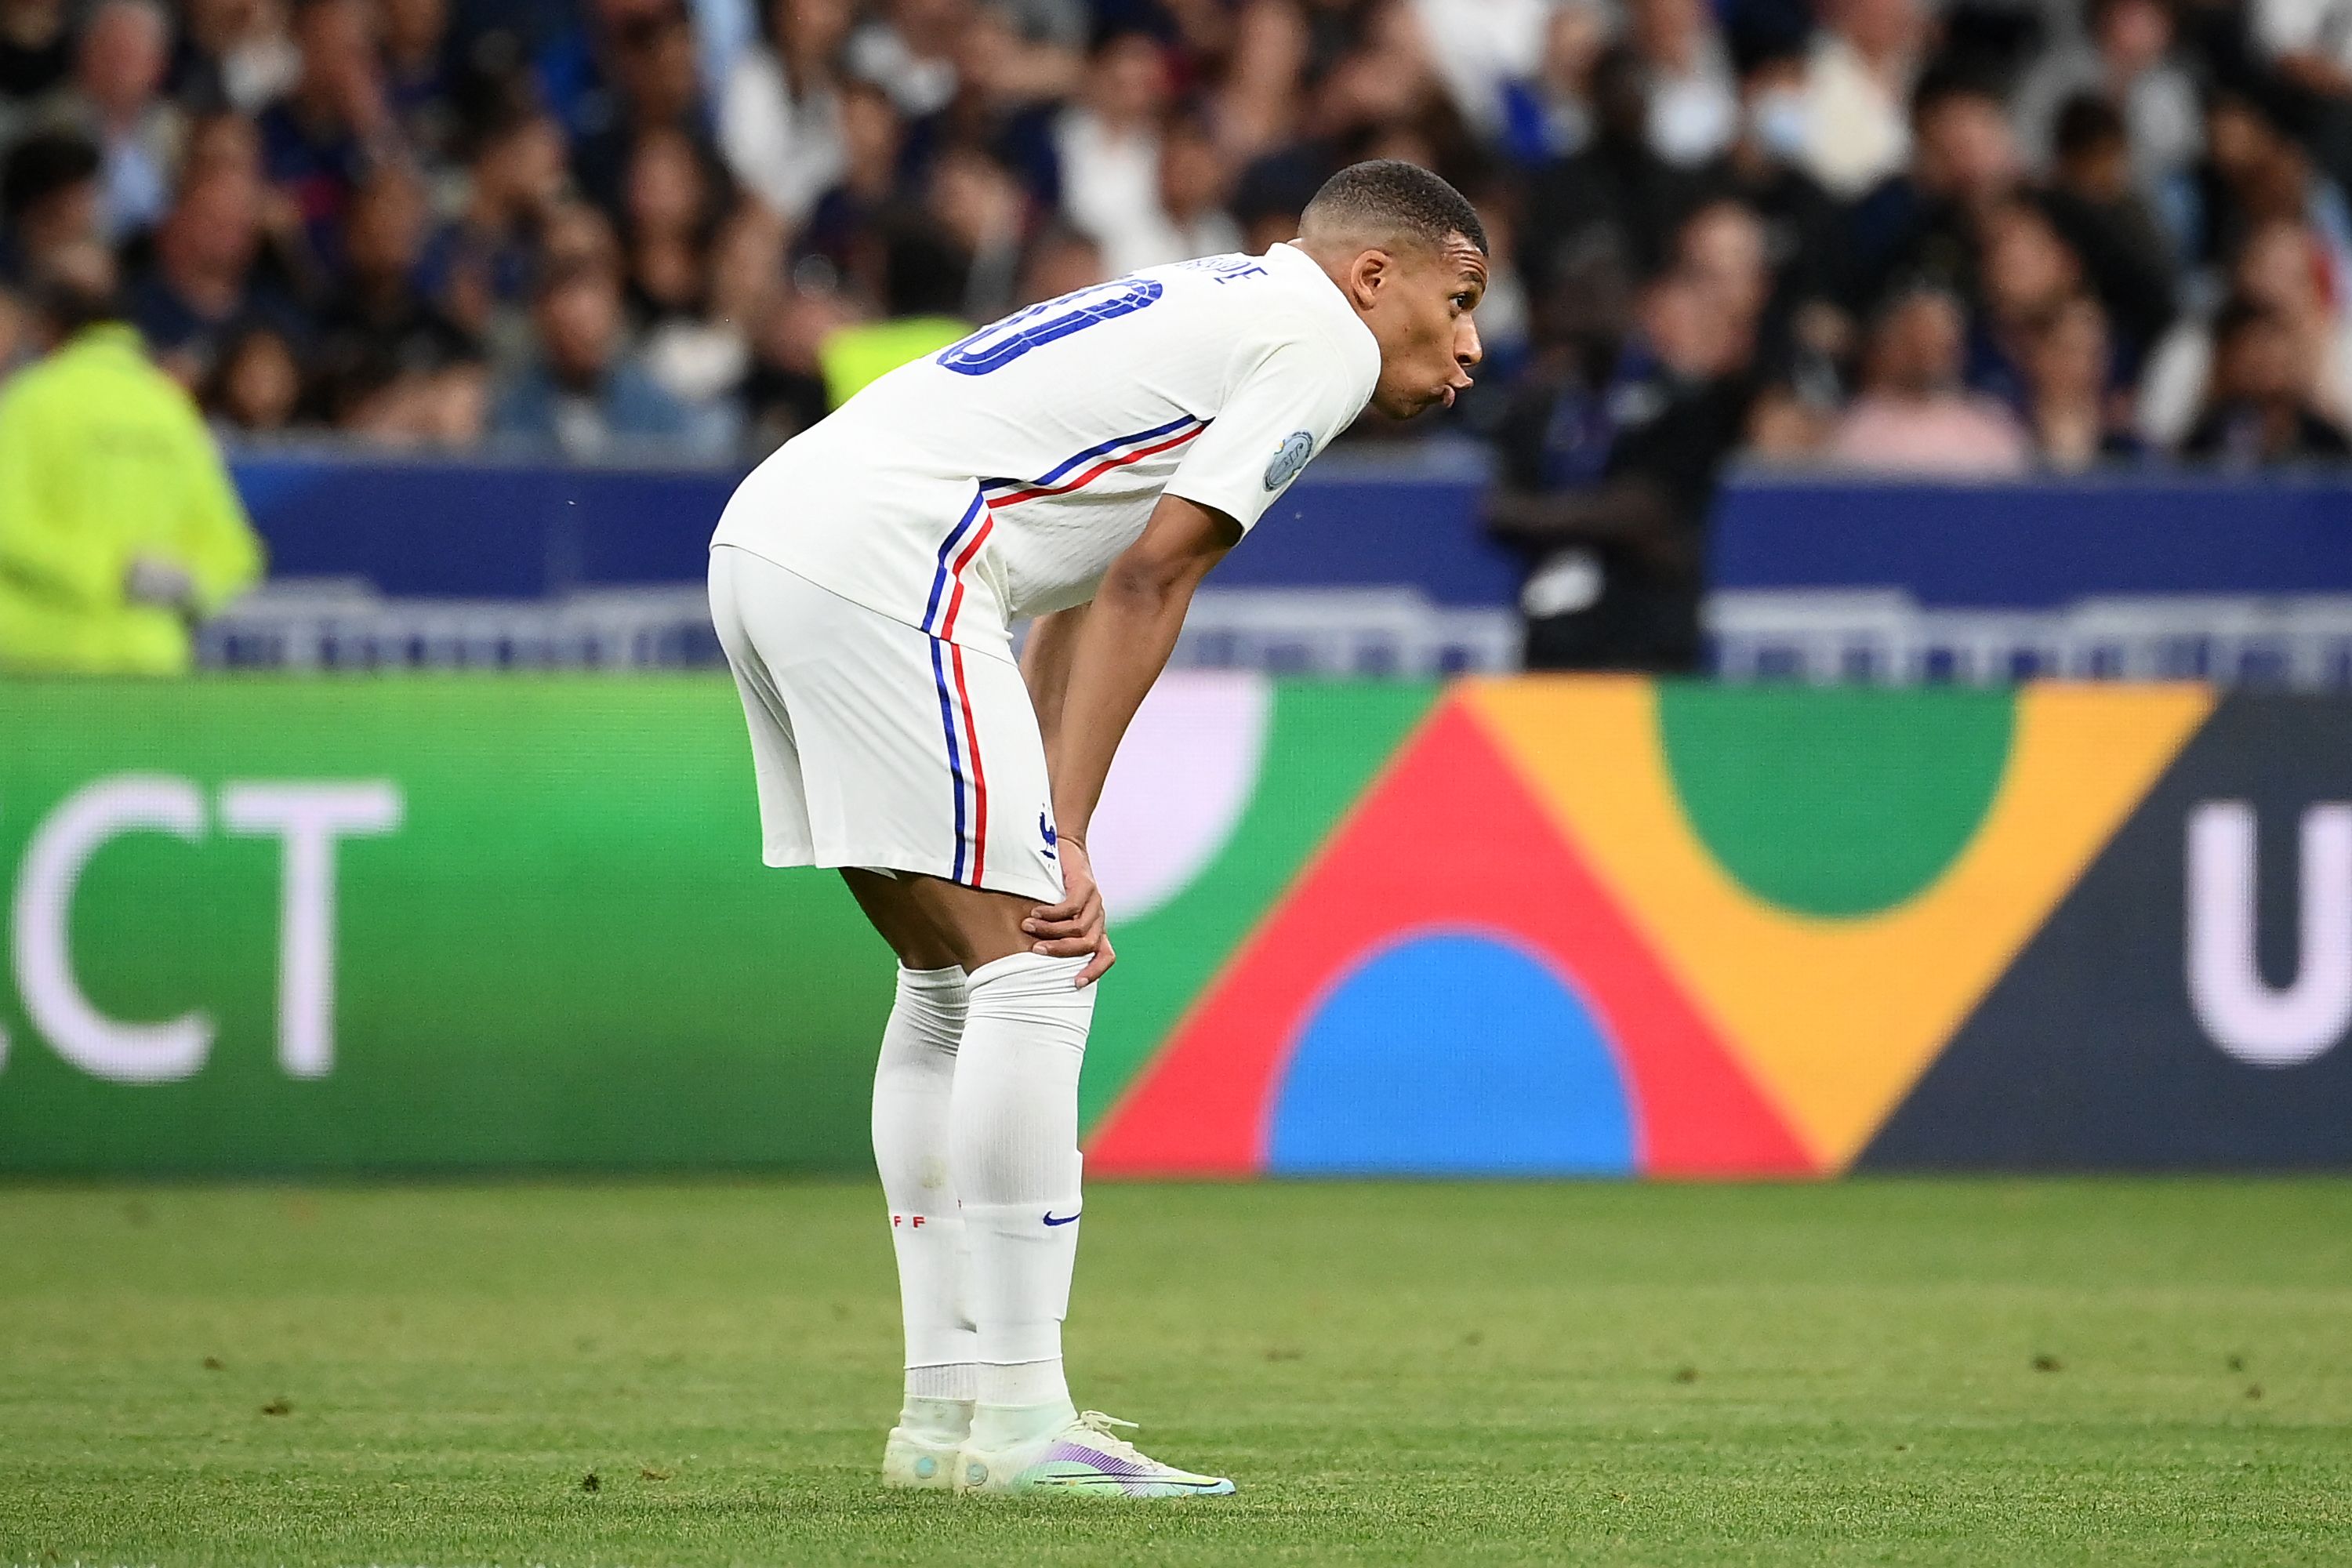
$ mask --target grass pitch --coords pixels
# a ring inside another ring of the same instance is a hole
[[[995,1503],[880,1492],[874,1473],[896,1391],[896,1311],[878,1195],[864,1186],[790,1184],[509,1185],[367,1189],[0,1188],[0,1563],[2352,1563],[2352,1183],[2317,1181],[1868,1182],[1807,1187],[1293,1185],[1094,1190],[1069,1348],[1081,1402],[1146,1422],[1142,1441],[1181,1463],[1233,1473],[1243,1493],[1226,1504]]]

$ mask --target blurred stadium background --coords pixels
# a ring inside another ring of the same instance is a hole
[[[2342,1562],[2352,1392],[2352,0],[0,0],[0,1561],[1222,1562]],[[868,1209],[866,1100],[890,969],[835,886],[760,870],[742,729],[702,604],[708,532],[742,471],[877,374],[1007,310],[1144,265],[1280,240],[1325,174],[1366,155],[1428,163],[1476,199],[1497,247],[1480,388],[1413,426],[1366,416],[1216,574],[1114,774],[1096,844],[1122,961],[1102,995],[1083,1096],[1099,1212],[1072,1331],[1076,1372],[1245,1482],[1237,1510],[1171,1523],[938,1515],[876,1499],[866,1477],[895,1372],[887,1245]],[[222,554],[133,547],[38,471],[98,415],[29,393],[49,366],[130,342],[60,298],[108,305],[201,409],[235,483]],[[1494,1176],[1665,1178],[1662,1184],[1444,1184]]]

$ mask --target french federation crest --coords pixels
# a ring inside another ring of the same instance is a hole
[[[1277,490],[1302,469],[1313,455],[1314,442],[1310,433],[1301,430],[1293,433],[1284,440],[1266,469],[1264,479],[1265,487],[1268,491]]]

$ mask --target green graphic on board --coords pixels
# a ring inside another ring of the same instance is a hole
[[[723,679],[419,678],[379,681],[0,684],[0,881],[24,889],[31,841],[80,807],[139,791],[194,805],[196,831],[119,830],[89,851],[64,912],[72,981],[105,1029],[193,1021],[211,1037],[195,1069],[165,1081],[121,1082],[68,1059],[72,995],[49,980],[47,1026],[36,1021],[25,982],[0,970],[0,1170],[352,1170],[510,1164],[648,1167],[748,1164],[851,1168],[864,1162],[873,1044],[888,1005],[892,963],[835,879],[762,868],[740,708]],[[314,1077],[290,1071],[280,982],[287,846],[234,829],[232,801],[353,786],[391,790],[399,826],[333,841],[331,1061]]]
[[[1751,893],[1798,912],[1831,918],[1866,915],[1894,906],[1930,885],[1968,843],[1999,790],[2012,738],[2013,703],[2007,691],[1950,689],[1918,690],[1792,687],[1738,688],[1666,681],[1657,696],[1662,743],[1681,803],[1699,837],[1727,870]]]

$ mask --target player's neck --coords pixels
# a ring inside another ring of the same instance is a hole
[[[1280,243],[1282,247],[1296,250],[1313,262],[1353,309],[1354,301],[1347,284],[1348,271],[1360,247],[1346,243],[1328,243],[1319,247],[1307,239],[1302,237]]]

